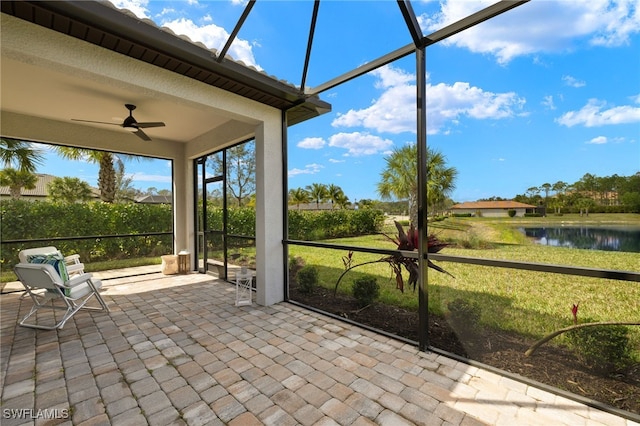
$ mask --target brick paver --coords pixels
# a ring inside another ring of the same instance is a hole
[[[70,424],[95,425],[257,425],[413,425],[418,424],[467,426],[487,424],[611,425],[630,426],[638,423],[441,355],[420,352],[412,346],[285,303],[269,307],[234,305],[234,286],[201,274],[166,276],[159,274],[109,279],[104,272],[105,298],[112,312],[80,312],[59,331],[39,331],[17,327],[17,321],[30,308],[30,300],[21,300],[19,292],[1,296],[0,379],[3,425],[46,424],[31,417],[37,414],[57,417],[56,424],[71,420]]]

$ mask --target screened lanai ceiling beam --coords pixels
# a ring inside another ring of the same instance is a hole
[[[422,42],[423,38],[423,34],[416,17],[411,4],[410,0],[397,0],[400,9],[406,23],[409,31],[413,39],[416,46],[420,46]]]
[[[222,62],[227,52],[230,48],[238,33],[245,21],[254,5],[256,0],[249,0],[249,1],[245,8],[234,29],[228,39],[225,45],[216,59],[217,62]]]
[[[422,42],[424,46],[430,45],[443,40],[462,31],[530,1],[531,0],[503,0],[484,9],[445,27],[423,38]],[[314,96],[385,65],[410,54],[416,50],[415,44],[409,44],[375,60],[365,64],[322,84],[304,91],[305,95],[310,96]]]
[[[303,92],[305,87],[308,70],[312,48],[313,39],[314,37],[317,18],[320,2],[320,0],[315,0],[314,5],[310,27],[307,48],[300,87]]]
[[[502,0],[467,17],[445,27],[425,37],[425,46],[433,44],[450,37],[458,33],[478,24],[514,8],[528,2],[529,0]]]

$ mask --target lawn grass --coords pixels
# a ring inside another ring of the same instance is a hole
[[[447,313],[447,304],[458,297],[478,303],[482,310],[481,323],[490,327],[515,331],[521,334],[539,338],[552,331],[572,324],[571,306],[579,303],[578,321],[640,321],[640,286],[634,282],[602,279],[446,262],[438,263],[456,278],[428,269],[429,312],[440,315]],[[439,238],[456,245],[444,249],[442,253],[461,256],[522,261],[536,263],[555,264],[640,272],[640,264],[637,253],[585,250],[537,245],[527,240],[513,225],[511,218],[499,219],[450,219],[436,224],[429,231],[436,233]],[[386,262],[358,267],[346,275],[338,290],[348,294],[352,281],[363,274],[375,275],[381,287],[380,302],[417,310],[418,305],[417,294],[407,287],[403,293],[396,289],[395,278]],[[291,246],[290,254],[304,259],[305,263],[318,267],[321,285],[332,289],[344,268],[342,258],[346,253],[338,250]],[[393,244],[380,234],[327,241],[340,244],[394,249]],[[640,223],[638,215],[628,215],[625,222],[620,215],[592,215],[587,219],[599,223]],[[630,327],[630,335],[636,354],[640,354],[640,327]],[[355,252],[353,263],[357,264],[375,260],[382,256]],[[393,236],[395,228],[392,224],[385,227],[385,233]],[[588,220],[577,215],[570,220]]]

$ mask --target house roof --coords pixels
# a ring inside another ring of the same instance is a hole
[[[45,174],[37,174],[38,178],[34,189],[21,189],[21,197],[48,197],[49,193],[48,189],[48,185],[56,178],[56,176]],[[8,186],[0,186],[0,196],[10,196],[10,190]],[[92,193],[95,198],[99,198],[99,189],[91,187]]]
[[[160,195],[156,194],[154,195],[146,195],[138,197],[135,200],[136,203],[145,204],[172,204],[173,200],[171,195]]]
[[[535,208],[536,206],[515,201],[509,201],[486,201],[466,202],[454,205],[450,209],[510,209]]]
[[[296,124],[331,110],[331,105],[314,96],[305,95],[303,91],[291,84],[279,80],[231,58],[227,55],[221,60],[217,58],[218,52],[199,43],[192,42],[187,36],[178,36],[166,28],[160,28],[150,20],[137,18],[134,14],[126,10],[117,8],[108,2],[59,0],[55,1],[0,1],[2,12],[78,39],[202,82],[287,112],[288,125]]]

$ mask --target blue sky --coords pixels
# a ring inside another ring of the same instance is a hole
[[[510,198],[534,186],[562,181],[572,184],[588,172],[602,177],[615,174],[628,176],[640,171],[640,5],[637,1],[565,0],[557,1],[535,0],[427,49],[427,144],[444,154],[449,165],[459,170],[453,200],[468,201],[494,196]],[[351,200],[378,198],[375,188],[386,157],[393,149],[415,141],[415,59],[412,55],[321,94],[321,98],[332,104],[333,112],[289,129],[289,188],[304,187],[314,182],[340,185]],[[313,87],[412,42],[396,1],[322,1],[320,7],[306,85]],[[300,85],[313,1],[257,1],[229,53],[232,57],[291,84]],[[113,4],[220,51],[245,7],[243,1],[119,1]],[[495,2],[457,0],[453,1],[412,1],[412,6],[426,35]],[[170,170],[166,161],[126,163],[137,187],[170,188]],[[95,185],[98,168],[88,164],[76,165],[90,184]],[[47,161],[50,174],[65,175],[54,170],[55,164],[68,174],[70,166],[57,161]]]

